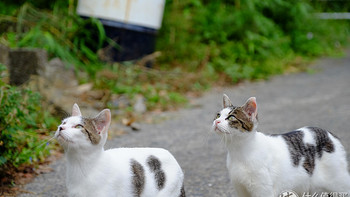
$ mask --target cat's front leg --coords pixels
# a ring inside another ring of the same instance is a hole
[[[247,183],[247,191],[248,191],[250,195],[248,196],[253,197],[275,197],[278,195],[276,194],[275,194],[272,180],[268,173],[261,173],[261,170],[260,173],[256,173],[254,177],[251,181]],[[253,175],[249,176],[252,177],[252,176]]]
[[[251,187],[252,191],[251,189],[251,195],[249,196],[254,197],[274,197],[278,195],[274,193],[274,190],[272,186],[268,185],[265,184],[267,183],[262,183],[262,184],[255,187],[253,186]]]
[[[244,185],[236,183],[237,184],[232,184],[234,185],[233,189],[234,187],[234,193],[233,193],[234,195],[232,196],[237,197],[249,197],[251,196],[247,189]]]
[[[274,192],[273,188],[271,186],[265,185],[254,186],[250,186],[248,187],[244,185],[240,184],[234,184],[234,197],[273,197],[277,196]]]

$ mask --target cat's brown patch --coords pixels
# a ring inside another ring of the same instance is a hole
[[[242,131],[249,131],[249,132],[253,130],[254,126],[254,122],[253,121],[249,119],[248,115],[246,114],[242,108],[243,107],[234,107],[230,113],[229,112],[229,116],[231,115],[235,117],[237,119],[234,121],[230,121],[229,125],[232,127],[234,127]]]
[[[145,183],[145,173],[143,168],[141,164],[135,160],[133,159],[131,159],[131,164],[132,180],[132,184],[134,188],[134,196],[136,197],[140,197],[144,189]]]
[[[154,173],[155,179],[157,184],[157,188],[160,190],[164,188],[165,184],[166,178],[165,174],[161,167],[161,163],[157,157],[151,155],[151,156],[148,157],[147,162],[148,165],[150,169],[150,171]]]
[[[287,133],[281,135],[287,143],[293,164],[295,166],[299,166],[300,163],[303,162],[302,165],[308,174],[312,175],[315,168],[315,163],[316,159],[322,157],[324,152],[331,153],[335,151],[334,145],[333,141],[329,138],[328,133],[326,130],[314,127],[308,127],[309,131],[313,133],[315,141],[315,144],[304,144],[303,140],[304,136],[304,132],[299,130]],[[278,134],[274,136],[279,136]]]
[[[97,129],[94,123],[94,119],[88,118],[82,118],[83,122],[84,132],[88,137],[92,144],[99,144],[100,140],[101,140],[101,136],[98,134]]]

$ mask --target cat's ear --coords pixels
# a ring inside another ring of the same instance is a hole
[[[96,128],[98,134],[107,132],[111,122],[111,113],[109,109],[105,109],[101,111],[93,120],[95,124]]]
[[[75,103],[72,108],[72,116],[82,116],[81,112],[78,105]]]
[[[254,97],[250,97],[242,107],[244,111],[248,114],[250,119],[253,120],[257,118],[257,105],[256,98]]]
[[[226,94],[223,94],[223,108],[232,107],[233,106],[229,98]]]

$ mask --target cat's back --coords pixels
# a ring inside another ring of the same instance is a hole
[[[110,149],[105,151],[103,160],[113,167],[118,165],[118,171],[129,172],[134,169],[139,169],[146,173],[153,171],[158,171],[167,172],[169,177],[179,177],[177,176],[183,177],[183,173],[181,168],[174,156],[166,149],[158,148],[116,148],[114,149]]]
[[[339,138],[332,133],[324,129],[316,127],[303,127],[294,131],[274,136],[283,140],[288,148],[288,152],[293,172],[300,175],[292,180],[301,180],[298,182],[305,182],[305,180],[309,184],[299,185],[300,192],[305,191],[312,191],[316,192],[325,191],[349,191],[350,187],[349,183],[350,179],[347,168],[346,152]],[[296,187],[294,190],[299,191]],[[327,184],[332,183],[334,184]]]
[[[174,162],[177,163],[176,159],[174,157],[168,150],[161,148],[150,148],[144,147],[146,148],[117,148],[106,150],[104,154],[111,158],[115,158],[117,160],[121,160],[128,161],[128,159],[133,159],[137,161],[145,161],[155,159],[155,158],[160,161]]]
[[[123,177],[132,185],[127,186],[136,193],[140,196],[159,196],[159,197],[163,196],[176,197],[180,196],[180,192],[184,196],[183,182],[184,178],[184,174],[180,166],[175,158],[168,150],[160,148],[116,148],[107,150],[104,153],[104,157],[112,168],[116,171],[119,177]]]
[[[311,167],[305,167],[308,173],[312,173],[314,164],[316,160],[322,159],[325,154],[330,155],[344,156],[345,152],[344,148],[339,139],[332,133],[324,129],[316,127],[303,127],[296,130],[282,134],[276,135],[272,135],[272,137],[276,137],[282,139],[287,146],[290,156],[294,165],[299,165],[302,159],[305,162],[310,162]]]
[[[316,127],[312,127],[306,126],[308,127],[304,127],[297,129],[297,130],[275,136],[281,136],[287,144],[290,150],[301,152],[306,151],[303,149],[312,149],[315,155],[322,156],[323,152],[327,152],[330,153],[334,152],[336,148],[343,147],[338,137],[337,137],[332,133],[324,129]]]

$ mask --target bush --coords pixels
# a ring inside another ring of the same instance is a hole
[[[329,54],[347,43],[349,35],[349,26],[347,22],[341,21],[331,21],[319,20],[312,15],[317,11],[309,1],[299,1],[281,0],[263,1],[259,0],[241,1],[222,0],[218,1],[194,0],[186,0],[182,1],[167,1],[163,24],[157,44],[157,49],[164,53],[158,64],[162,66],[181,66],[193,71],[203,68],[203,60],[205,60],[208,66],[217,73],[223,73],[232,80],[264,78],[270,75],[283,72],[288,64],[294,61],[297,56],[308,57],[314,57]]]
[[[100,49],[106,40],[104,29],[102,23],[96,19],[83,19],[68,9],[61,9],[60,4],[53,5],[53,11],[48,11],[37,9],[28,3],[24,3],[16,12],[14,17],[0,15],[0,23],[4,23],[3,31],[0,34],[3,37],[2,42],[12,48],[28,47],[31,48],[40,48],[44,49],[49,53],[50,57],[58,57],[67,63],[76,67],[87,71],[92,75],[96,69],[100,67],[102,63],[98,60],[97,50]]]
[[[48,136],[52,135],[51,131],[56,130],[58,121],[49,114],[48,111],[43,108],[40,95],[28,89],[23,89],[7,85],[1,77],[0,79],[0,104],[1,108],[0,113],[0,153],[0,173],[1,177],[5,176],[9,169],[16,168],[23,164],[28,164],[32,165],[44,160],[50,153],[50,149],[47,148]],[[0,76],[3,76],[3,72],[6,68],[5,66],[0,64]]]

